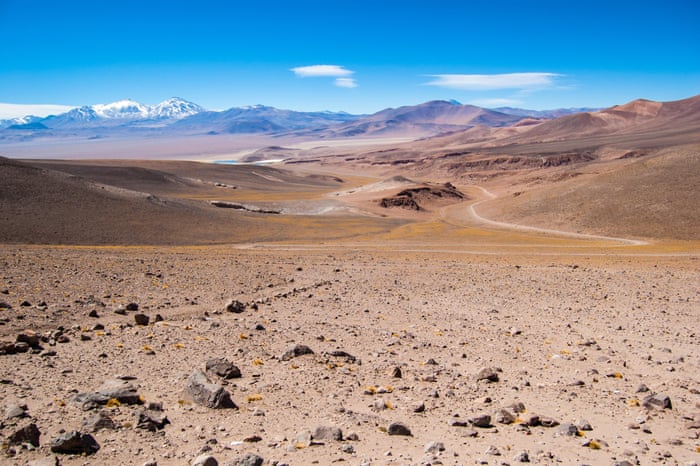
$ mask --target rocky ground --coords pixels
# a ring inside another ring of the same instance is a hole
[[[0,371],[2,464],[172,464],[291,465],[340,463],[353,465],[482,464],[696,464],[700,456],[700,348],[697,323],[700,312],[700,268],[695,257],[563,256],[521,256],[351,251],[344,249],[310,251],[239,249],[231,247],[185,248],[78,248],[3,246],[0,262]]]

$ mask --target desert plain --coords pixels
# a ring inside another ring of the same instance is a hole
[[[700,456],[700,216],[698,212],[700,139],[696,123],[639,127],[615,120],[615,131],[590,135],[581,122],[568,120],[564,131],[508,128],[495,135],[455,134],[406,143],[313,146],[273,164],[218,164],[206,161],[127,159],[1,159],[0,377],[2,464],[254,465],[348,464],[352,465],[581,464],[696,464]],[[617,111],[622,117],[646,115],[645,102]],[[267,148],[270,160],[279,158],[280,148]]]

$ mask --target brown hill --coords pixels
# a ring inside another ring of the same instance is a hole
[[[574,177],[555,183],[546,183],[537,188],[499,199],[480,206],[480,211],[486,215],[512,222],[578,231],[620,236],[690,240],[700,240],[700,214],[698,210],[700,203],[700,146],[694,146],[665,149],[656,154],[617,167],[597,168],[603,173]]]
[[[131,162],[101,161],[92,164],[60,162],[33,162],[38,165],[0,158],[0,238],[4,243],[154,245],[201,244],[346,237],[361,233],[383,231],[402,222],[389,219],[373,218],[360,222],[351,216],[275,215],[273,220],[269,215],[234,209],[221,209],[209,204],[212,199],[230,199],[264,203],[269,200],[320,197],[329,190],[342,185],[341,179],[323,176],[304,176],[265,167],[235,167],[187,162],[142,162],[143,166],[155,164],[162,170],[155,170],[141,166],[131,166]],[[199,180],[183,177],[184,172],[211,178]],[[230,184],[215,183],[209,179],[227,180]]]
[[[413,137],[430,136],[441,133],[463,130],[472,126],[481,125],[491,127],[500,127],[512,124],[523,118],[475,106],[443,101],[432,101],[417,105],[386,109],[372,115],[348,123],[335,126],[323,131],[314,133],[314,137],[321,138],[336,138],[358,136],[404,136],[409,135]]]

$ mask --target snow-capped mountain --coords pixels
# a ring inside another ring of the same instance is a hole
[[[153,106],[145,105],[129,99],[122,100],[107,104],[100,104],[90,107],[99,118],[110,119],[181,119],[198,113],[205,110],[198,105],[177,97],[173,97]]]
[[[205,111],[205,109],[196,104],[177,97],[173,97],[156,105],[150,109],[150,117],[158,119],[182,119],[196,114]]]
[[[7,119],[0,120],[0,129],[7,128],[13,126],[21,126],[36,123],[42,120],[44,118],[31,115],[20,117],[17,118]]]
[[[91,107],[100,118],[111,119],[145,119],[150,117],[151,111],[151,107],[129,99],[127,99],[107,104],[98,104]]]

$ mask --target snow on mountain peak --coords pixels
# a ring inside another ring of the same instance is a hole
[[[149,107],[135,101],[128,99],[122,100],[107,104],[98,104],[91,107],[100,117],[111,119],[116,118],[123,119],[148,118],[150,111]]]
[[[98,117],[106,119],[127,119],[131,120],[160,119],[180,119],[204,111],[204,109],[198,105],[177,97],[173,97],[153,106],[145,105],[130,99],[125,99],[106,104],[98,104],[90,107]]]
[[[172,97],[151,108],[150,117],[155,118],[180,119],[205,111],[201,106],[178,97]]]

